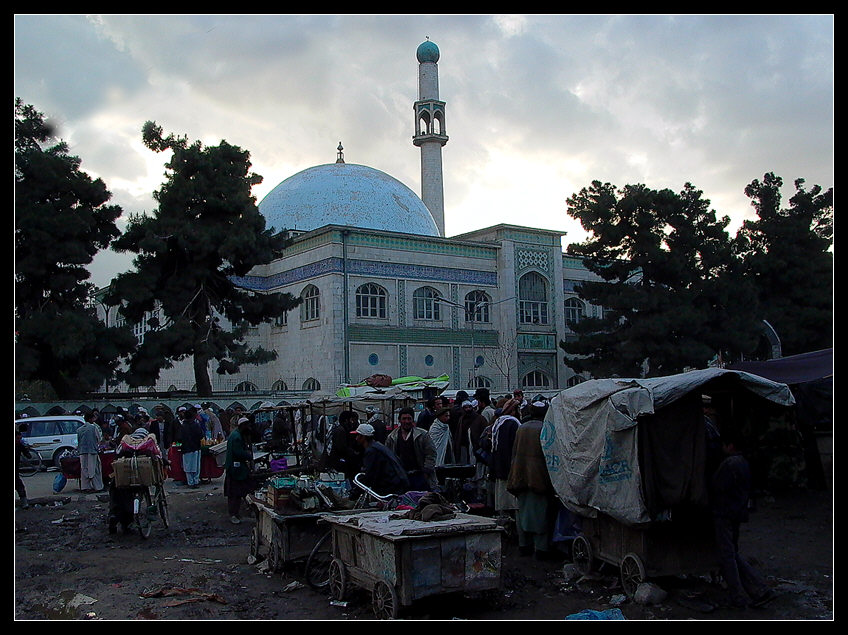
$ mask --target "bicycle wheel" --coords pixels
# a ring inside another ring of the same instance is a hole
[[[133,505],[134,521],[141,537],[146,539],[150,536],[152,529],[150,518],[148,512],[151,505],[151,498],[149,489],[145,488],[138,491],[134,496]]]
[[[18,473],[23,477],[30,477],[37,473],[41,470],[43,463],[40,456],[36,451],[31,451],[32,456],[30,457],[21,456]]]
[[[156,496],[158,512],[163,524],[166,529],[169,527],[169,517],[167,501],[165,494],[164,486],[157,486]]]
[[[305,577],[308,585],[317,590],[324,589],[329,584],[329,569],[332,558],[331,548],[332,546],[332,532],[328,530],[318,541],[313,548],[306,562],[305,569]]]

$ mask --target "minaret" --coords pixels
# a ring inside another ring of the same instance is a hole
[[[445,236],[444,202],[441,147],[449,140],[445,130],[444,114],[445,102],[439,100],[438,75],[437,63],[440,55],[438,47],[428,39],[417,48],[417,58],[419,62],[419,98],[414,104],[416,122],[413,144],[421,149],[421,177],[422,199],[435,221],[441,236]]]

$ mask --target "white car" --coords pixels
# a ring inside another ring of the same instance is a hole
[[[84,422],[83,417],[71,415],[55,416],[29,417],[14,420],[16,429],[20,429],[23,423],[27,429],[21,432],[24,442],[30,447],[38,452],[45,465],[53,465],[60,468],[59,458],[65,450],[73,450],[77,448],[77,430]]]

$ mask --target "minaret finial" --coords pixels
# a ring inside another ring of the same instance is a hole
[[[341,141],[340,141],[338,146],[337,149],[338,150],[336,163],[345,163],[343,153],[343,147]]]

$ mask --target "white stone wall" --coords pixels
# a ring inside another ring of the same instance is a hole
[[[437,141],[421,143],[421,170],[422,200],[429,210],[438,228],[441,236],[445,236],[445,221],[441,143]]]
[[[341,259],[346,251],[348,260],[399,266],[442,267],[458,272],[479,271],[497,275],[497,286],[439,279],[348,273],[347,318],[351,327],[420,328],[434,333],[433,344],[410,341],[369,342],[351,339],[349,350],[349,379],[353,384],[372,374],[435,376],[445,373],[452,375],[451,388],[466,389],[476,357],[483,356],[483,365],[475,372],[492,380],[494,391],[505,391],[520,384],[516,332],[534,330],[517,326],[516,253],[530,244],[505,238],[506,228],[492,228],[453,239],[428,238],[406,243],[402,236],[352,230],[344,251],[339,229],[312,232],[301,245],[283,258],[250,273],[266,279],[333,258]],[[260,325],[247,343],[277,351],[279,359],[262,366],[245,366],[234,376],[217,376],[214,361],[208,371],[215,391],[233,390],[238,383],[249,380],[260,390],[270,390],[276,381],[284,380],[289,390],[299,390],[308,378],[318,379],[324,392],[334,392],[345,377],[344,276],[335,270],[267,289],[299,295],[307,285],[315,285],[320,291],[320,320],[302,323],[300,307],[289,312],[286,326]],[[463,305],[466,293],[479,289],[491,296],[490,322],[474,324],[476,330],[498,332],[499,345],[508,348],[507,354],[486,347],[477,338],[474,346],[439,342],[439,331],[451,337],[454,328],[469,332],[463,309],[442,303],[439,320],[422,320],[414,318],[413,293],[421,286],[432,286],[446,299]],[[558,344],[568,331],[564,323],[564,300],[575,295],[563,289],[573,281],[593,279],[593,275],[549,244],[552,256],[547,273],[551,282],[551,306],[554,322],[546,331],[555,333],[556,372],[560,387],[564,387],[573,373],[565,364]],[[357,317],[355,291],[360,285],[371,282],[387,290],[387,313],[385,318]],[[190,389],[195,385],[191,360],[183,360],[162,372],[156,389]],[[475,254],[464,246],[485,246],[483,254]],[[551,238],[540,235],[540,249]],[[509,373],[511,387],[502,379],[504,372]],[[459,373],[456,372],[455,353],[459,355]],[[377,355],[377,365],[371,364],[370,355]],[[98,315],[105,316],[104,307],[98,307]],[[601,308],[589,307],[590,313]]]
[[[438,64],[431,62],[419,63],[419,100],[439,100],[438,68]]]

